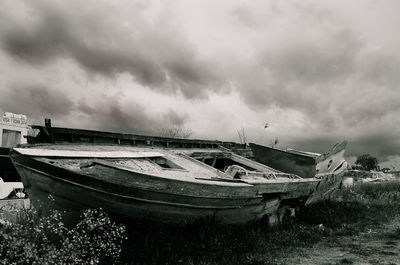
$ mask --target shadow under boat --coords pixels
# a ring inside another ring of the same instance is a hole
[[[19,182],[21,181],[19,176],[16,170],[13,165],[10,157],[9,154],[11,148],[5,147],[0,147],[0,177],[3,181],[8,182]]]
[[[279,217],[279,211],[288,207],[295,208],[308,203],[315,193],[322,194],[322,190],[337,188],[337,181],[331,177],[321,178],[302,178],[293,174],[284,173],[273,168],[238,155],[220,145],[215,141],[180,139],[99,132],[42,126],[35,126],[41,131],[36,137],[30,139],[30,143],[11,150],[11,159],[20,176],[33,204],[49,202],[47,197],[52,194],[55,198],[55,206],[65,211],[70,219],[75,219],[82,210],[88,208],[102,208],[113,215],[118,216],[127,221],[136,220],[148,220],[172,224],[186,224],[210,218],[221,224],[243,224],[267,218],[274,223]],[[87,143],[83,143],[81,139],[88,139]]]

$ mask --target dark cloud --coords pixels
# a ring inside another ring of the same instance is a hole
[[[150,58],[146,58],[139,49],[129,50],[119,47],[104,45],[92,40],[97,38],[97,36],[82,36],[68,23],[68,19],[73,19],[67,17],[58,10],[36,10],[40,13],[40,18],[37,24],[28,29],[19,25],[15,25],[7,30],[3,37],[4,48],[11,54],[31,63],[42,63],[59,56],[73,58],[82,66],[90,72],[95,72],[112,76],[117,73],[128,72],[132,74],[138,81],[148,85],[162,84],[165,80],[165,72]],[[85,37],[89,40],[85,42]]]
[[[382,121],[385,121],[388,116],[397,116],[400,112],[400,102],[396,98],[399,92],[392,92],[382,89],[380,93],[373,93],[371,97],[367,90],[364,95],[360,95],[359,99],[354,99],[354,101],[349,103],[341,108],[341,113],[343,117],[344,124],[349,127],[352,127],[357,125],[374,124],[380,125]],[[389,121],[383,124],[382,131],[387,129],[392,130],[397,127]]]
[[[399,89],[398,85],[400,82],[400,77],[399,73],[400,65],[400,59],[398,55],[395,55],[390,52],[384,50],[384,48],[377,49],[367,50],[360,54],[358,59],[358,63],[359,73],[363,79],[367,80],[372,83],[377,87],[381,87],[388,88],[395,90]]]
[[[400,63],[400,57],[382,49],[373,49],[367,41],[357,29],[342,21],[329,10],[316,5],[297,3],[290,7],[292,18],[280,28],[284,33],[279,33],[279,38],[271,36],[271,40],[266,40],[264,48],[259,50],[254,63],[239,69],[235,77],[238,91],[249,107],[257,111],[277,106],[283,109],[288,109],[300,111],[320,130],[329,131],[337,127],[350,126],[378,121],[389,114],[399,112],[400,103],[395,95],[399,93]],[[258,24],[256,28],[260,34],[266,29],[274,33],[270,26],[273,22],[269,18],[264,20],[265,25]],[[245,13],[239,13],[241,18],[247,18],[247,14],[259,14],[257,10]]]
[[[185,122],[189,119],[188,115],[181,115],[175,112],[174,110],[170,109],[168,112],[163,114],[163,118],[165,126],[163,127],[176,126],[183,126]]]
[[[4,49],[11,54],[24,60],[34,63],[40,63],[46,61],[50,58],[63,52],[63,46],[68,37],[64,26],[58,18],[50,14],[46,17],[41,19],[38,23],[38,25],[32,25],[30,26],[25,24],[21,25],[11,25],[6,29],[3,28],[3,33],[2,40]]]
[[[287,84],[293,82],[301,82],[303,86],[323,82],[331,82],[340,79],[345,79],[354,72],[355,68],[354,62],[357,55],[361,48],[361,44],[352,31],[344,28],[336,32],[330,30],[328,39],[321,43],[316,42],[310,38],[300,39],[293,43],[292,42],[283,44],[276,50],[266,50],[264,55],[260,61],[259,66],[268,69],[276,81],[282,84]]]
[[[16,23],[4,23],[0,40],[8,53],[20,59],[33,64],[47,62],[52,59],[60,57],[73,59],[89,72],[107,75],[111,77],[121,73],[128,72],[140,83],[151,88],[166,92],[180,90],[187,98],[206,97],[206,92],[200,86],[209,86],[218,91],[218,86],[210,86],[218,81],[215,64],[212,72],[208,66],[209,62],[200,60],[196,54],[196,50],[175,27],[172,17],[160,18],[158,23],[152,24],[139,19],[124,21],[125,17],[115,21],[112,12],[114,6],[103,2],[99,3],[101,8],[94,9],[96,2],[90,2],[82,8],[80,2],[73,2],[69,5],[44,1],[40,1],[41,5],[25,1],[25,6],[36,18],[33,24],[28,25],[29,19],[25,16],[19,16],[6,13],[2,21],[11,20]],[[128,6],[139,18],[146,11],[144,6]],[[129,23],[129,27],[124,27],[124,23]]]
[[[399,154],[399,148],[400,142],[397,135],[384,133],[386,134],[375,134],[363,136],[355,137],[352,138],[349,147],[348,156],[357,156],[361,154],[370,154],[377,157],[380,162],[382,162],[386,160],[388,156],[391,156]]]
[[[184,114],[179,114],[171,109],[164,113],[157,115],[149,115],[146,107],[140,104],[132,102],[128,104],[121,103],[116,97],[110,97],[104,96],[95,102],[85,99],[81,99],[76,103],[67,95],[67,91],[61,91],[42,85],[10,85],[7,90],[2,91],[0,99],[0,108],[1,112],[9,112],[26,114],[29,118],[29,122],[35,124],[41,124],[44,118],[51,118],[56,126],[71,126],[75,127],[80,124],[87,124],[81,128],[131,133],[154,134],[158,134],[160,129],[175,126],[183,126],[189,118]]]
[[[17,85],[13,86],[10,86],[8,90],[2,92],[2,96],[0,98],[0,105],[2,110],[17,113],[28,114],[29,117],[37,120],[41,120],[45,117],[56,117],[60,118],[69,115],[75,106],[74,102],[68,97],[66,93],[41,85]]]
[[[180,115],[175,112],[176,111],[170,110],[157,116],[148,115],[148,110],[143,106],[137,103],[132,103],[128,105],[124,104],[113,98],[105,98],[103,102],[98,102],[93,105],[90,105],[84,101],[80,101],[75,111],[82,117],[83,121],[88,120],[92,120],[91,126],[96,129],[106,130],[120,132],[151,134],[158,134],[160,129],[178,126],[176,127],[183,126],[188,117]]]
[[[97,129],[120,132],[141,133],[146,133],[153,132],[156,124],[158,123],[147,115],[145,109],[138,104],[131,104],[128,106],[122,106],[115,98],[103,99],[107,104],[102,104],[99,102],[92,106],[82,101],[78,104],[77,109],[84,117],[81,119],[85,120],[89,119],[93,121],[91,126]]]
[[[327,136],[308,137],[293,139],[282,143],[282,148],[286,148],[289,147],[301,150],[322,153],[327,151],[335,144],[347,139],[348,143],[345,155],[347,158],[356,157],[362,154],[369,154],[375,157],[377,157],[379,162],[387,161],[390,156],[398,155],[398,153],[400,142],[397,135],[393,133],[389,134],[384,134],[372,133],[364,136],[358,135],[347,135],[342,137],[333,135]]]
[[[181,91],[185,97],[193,99],[194,98],[207,98],[207,90],[214,91],[223,91],[225,87],[221,87],[222,82],[218,80],[215,74],[210,70],[214,67],[214,71],[218,71],[215,65],[211,66],[206,62],[202,63],[198,62],[189,61],[185,58],[192,56],[189,54],[184,55],[186,56],[178,55],[177,54],[177,58],[170,59],[165,65],[168,70],[168,74],[171,79],[175,81],[173,85]],[[222,75],[219,78],[223,79]]]
[[[342,34],[337,33],[338,37],[333,36],[322,46],[315,43],[311,40],[299,40],[294,43],[291,41],[276,48],[266,50],[259,61],[239,82],[243,96],[250,106],[267,106],[273,103],[281,107],[297,109],[312,114],[317,109],[323,109],[322,106],[334,104],[339,102],[341,98],[335,95],[336,90],[341,91],[340,86],[357,70],[354,61],[360,48],[358,41],[354,40],[350,33]]]

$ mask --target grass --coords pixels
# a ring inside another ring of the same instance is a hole
[[[327,237],[332,241],[339,241],[341,236],[351,235],[364,231],[370,226],[375,226],[390,221],[400,210],[400,182],[388,183],[361,184],[338,191],[334,199],[323,201],[306,207],[298,212],[296,220],[272,228],[261,222],[247,226],[223,226],[207,221],[183,227],[177,227],[153,223],[135,223],[125,230],[122,226],[113,222],[102,212],[87,212],[78,226],[72,229],[66,229],[58,213],[50,211],[46,218],[34,212],[26,215],[16,224],[10,225],[4,224],[0,226],[0,255],[6,257],[6,264],[140,264],[198,264],[203,265],[226,264],[245,264],[252,265],[283,264],[281,259],[289,253],[295,253],[299,255],[307,255],[306,248]],[[386,235],[388,240],[397,240],[400,236],[400,228],[396,227]],[[351,260],[343,259],[340,264],[351,264]]]
[[[399,240],[400,240],[400,227],[397,227],[392,230],[394,231],[390,231],[390,232],[386,234],[386,236],[388,239]]]
[[[219,226],[213,223],[203,223],[180,228],[156,224],[138,224],[128,230],[128,241],[126,241],[122,255],[122,264],[271,264],[275,264],[288,253],[306,248],[316,243],[326,236],[333,240],[340,240],[341,236],[352,235],[364,231],[370,227],[385,223],[392,219],[400,210],[400,182],[384,182],[382,183],[366,183],[343,189],[337,192],[334,199],[324,201],[305,207],[298,213],[295,221],[271,228],[262,223],[249,226]],[[390,237],[398,237],[399,230],[394,230]],[[307,252],[298,254],[303,255]]]

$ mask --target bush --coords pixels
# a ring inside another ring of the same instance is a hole
[[[67,229],[63,222],[61,213],[59,211],[50,209],[46,211],[46,214],[41,214],[42,208],[33,208],[26,210],[21,210],[19,218],[15,223],[1,221],[0,228],[0,256],[2,257],[0,264],[4,265],[15,264],[21,265],[30,264],[98,264],[102,261],[112,264],[118,260],[120,253],[122,243],[124,239],[125,227],[117,224],[111,221],[104,211],[100,210],[90,209],[83,213],[80,220],[76,226],[71,229]]]

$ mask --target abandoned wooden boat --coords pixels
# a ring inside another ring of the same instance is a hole
[[[46,203],[48,195],[55,195],[55,206],[66,211],[71,216],[86,208],[100,207],[113,214],[128,220],[152,220],[177,224],[190,223],[205,218],[212,218],[219,222],[227,224],[242,224],[268,217],[269,221],[275,222],[279,212],[289,208],[295,208],[323,197],[326,192],[339,186],[341,179],[332,176],[304,179],[292,174],[287,174],[239,155],[249,155],[248,149],[243,145],[231,142],[188,139],[180,139],[55,127],[51,127],[51,121],[47,118],[44,126],[32,125],[34,133],[27,136],[29,144],[11,150],[11,156],[14,164],[32,201]]]
[[[321,179],[314,178],[304,179],[292,174],[283,173],[264,165],[237,155],[223,148],[218,149],[141,147],[137,146],[77,144],[58,144],[36,145],[32,144],[12,149],[11,156],[13,163],[21,177],[25,188],[32,202],[46,202],[48,195],[54,195],[56,205],[68,212],[78,212],[86,208],[99,207],[126,220],[150,220],[178,224],[190,223],[206,218],[211,218],[223,224],[242,224],[268,217],[274,217],[279,207],[286,205],[300,205],[305,203],[311,194],[317,191]]]
[[[281,150],[251,143],[250,144],[255,160],[263,164],[268,165],[283,172],[295,174],[305,178],[315,177],[318,174],[338,174],[347,169],[347,163],[344,157],[345,149],[348,142],[344,141],[342,143],[334,145],[328,152],[321,154],[310,152],[301,151],[293,149]]]

